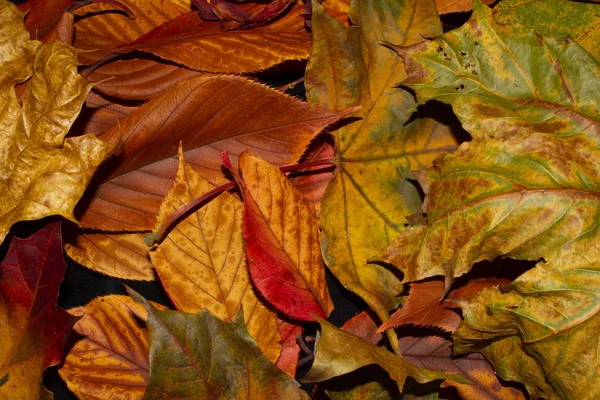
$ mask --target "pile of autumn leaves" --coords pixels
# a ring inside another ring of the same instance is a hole
[[[525,398],[522,392],[496,379],[521,382],[532,398],[596,398],[600,392],[597,317],[600,300],[598,228],[600,173],[598,165],[600,69],[596,44],[600,6],[561,0],[523,2],[503,0],[493,10],[478,1],[327,1],[312,4],[311,33],[305,27],[306,6],[279,0],[268,3],[194,2],[200,13],[186,0],[99,0],[92,2],[30,0],[18,9],[6,1],[0,1],[0,81],[2,138],[0,142],[0,235],[4,241],[14,223],[58,215],[74,223],[51,222],[26,240],[13,237],[0,269],[0,397],[48,398],[40,379],[46,367],[62,363],[58,372],[79,398],[286,398],[309,398],[295,380],[302,328],[317,320],[320,325],[312,367],[304,381],[317,382],[330,398],[409,398],[415,382],[426,383],[431,397],[451,393],[467,398]],[[64,271],[63,238],[66,255],[92,270],[122,279],[159,280],[178,311],[169,311],[131,291],[129,296],[108,295],[66,312],[54,306]],[[339,329],[325,321],[332,311],[323,261],[341,283],[362,298],[375,313],[360,313]],[[512,281],[502,278],[465,279],[475,263],[504,256],[538,263]],[[306,58],[306,103],[259,83],[257,78],[300,66]],[[450,126],[412,112],[431,99],[448,103],[473,140],[459,145]],[[375,375],[353,386],[336,384],[336,378],[377,363],[390,377]],[[439,13],[471,10],[474,14],[464,26],[443,34]],[[425,335],[396,334],[395,326],[431,327]],[[175,219],[188,205],[209,193],[215,198]],[[71,329],[79,340],[62,351]],[[150,249],[143,240],[160,238]],[[415,179],[426,194],[423,204]]]

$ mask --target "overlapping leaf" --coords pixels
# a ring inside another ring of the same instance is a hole
[[[476,2],[473,18],[463,27],[425,45],[401,50],[410,76],[406,83],[414,88],[419,99],[437,98],[451,103],[463,123],[474,136],[474,141],[461,146],[455,154],[447,155],[422,177],[428,200],[426,206],[428,225],[409,228],[386,253],[385,258],[403,270],[408,281],[435,275],[459,276],[469,271],[474,262],[502,256],[542,262],[504,289],[486,289],[470,302],[462,305],[466,322],[455,332],[459,352],[481,350],[494,365],[500,377],[524,382],[532,397],[561,398],[595,398],[600,392],[600,376],[597,372],[597,355],[580,350],[593,348],[599,339],[596,328],[598,306],[597,255],[599,206],[600,170],[594,160],[598,158],[600,135],[596,97],[599,89],[600,64],[578,45],[567,40],[540,37],[528,29],[498,25],[485,6]],[[469,96],[456,95],[464,90]]]
[[[473,7],[473,0],[436,0],[436,6],[440,14],[444,14],[458,12],[464,12],[471,11]],[[494,3],[494,0],[482,0],[485,4],[489,4]]]
[[[207,205],[193,213],[175,227],[150,255],[159,277],[174,304],[181,311],[195,313],[205,308],[217,317],[227,321],[233,321],[240,307],[244,310],[246,325],[250,334],[269,360],[275,362],[280,355],[281,347],[276,313],[265,306],[255,293],[248,274],[242,231],[242,203],[231,194],[223,193]],[[214,188],[185,162],[181,153],[175,185],[164,200],[157,218],[157,229],[174,212]]]
[[[294,324],[278,319],[277,323],[281,341],[281,353],[276,363],[277,367],[293,378],[295,377],[300,353],[300,347],[297,341],[297,335],[302,334],[302,326]]]
[[[494,16],[499,23],[510,24],[517,23],[532,28],[539,34],[546,36],[560,37],[564,38],[569,37],[582,46],[596,58],[600,60],[600,50],[597,44],[600,39],[600,6],[581,2],[556,0],[539,1],[503,0],[494,9]]]
[[[101,137],[108,141],[122,140],[120,156],[114,159],[101,172],[100,184],[89,190],[91,200],[82,207],[81,222],[84,226],[108,230],[138,230],[151,229],[162,200],[170,188],[177,169],[177,146],[182,140],[187,161],[211,181],[223,180],[221,169],[220,152],[227,149],[235,160],[242,151],[249,150],[276,165],[289,164],[297,161],[312,138],[323,128],[345,116],[347,112],[335,112],[315,107],[254,82],[235,76],[208,75],[179,83],[140,107]]]
[[[348,373],[367,365],[376,364],[382,367],[396,383],[401,391],[408,376],[421,383],[437,379],[450,379],[465,383],[470,382],[457,375],[452,375],[441,372],[437,372],[418,367],[406,361],[401,357],[374,345],[359,337],[339,329],[322,319],[318,319],[321,326],[321,333],[316,343],[315,360],[311,369],[302,381],[309,382],[319,382]]]
[[[0,10],[2,35],[8,39],[2,43],[1,54],[0,97],[4,105],[1,112],[0,162],[2,166],[0,180],[0,242],[4,239],[10,227],[18,221],[38,219],[51,215],[59,215],[74,221],[73,209],[97,167],[111,152],[113,146],[88,135],[64,139],[92,85],[80,76],[77,70],[77,50],[60,42],[41,45],[28,39],[29,35],[22,22],[23,15],[10,3],[2,1]],[[14,85],[26,79],[33,75],[25,90],[22,106],[17,102]]]
[[[62,253],[60,223],[54,222],[26,239],[13,238],[7,253],[0,267],[0,398],[48,399],[52,395],[42,386],[42,373],[46,367],[58,364],[62,359],[63,345],[76,319],[63,310],[55,308],[59,287],[66,267]]]
[[[409,116],[408,110],[415,103],[411,94],[394,86],[405,76],[402,62],[381,45],[381,41],[397,41],[410,44],[441,33],[441,27],[433,1],[403,1],[399,3],[352,2],[349,15],[355,25],[347,29],[338,21],[327,16],[318,4],[313,5],[313,49],[306,74],[307,96],[313,104],[340,109],[350,106],[363,105],[355,115],[361,119],[334,132],[338,168],[322,199],[320,221],[323,232],[322,249],[326,263],[343,285],[358,294],[385,319],[388,310],[398,305],[394,297],[401,289],[398,279],[383,267],[365,264],[367,259],[386,247],[402,229],[406,216],[418,210],[420,201],[417,191],[407,180],[408,170],[426,166],[440,153],[454,148],[455,142],[447,129],[436,129],[436,123],[429,120],[419,120],[405,126]]]
[[[135,300],[144,304],[148,312],[148,323],[150,334],[150,377],[144,399],[162,399],[166,396],[173,398],[190,398],[210,400],[216,398],[241,399],[264,399],[283,398],[292,400],[309,398],[296,382],[265,358],[245,327],[243,314],[239,312],[233,322],[224,322],[206,310],[196,314],[157,310],[138,294],[132,293]]]
[[[279,310],[292,318],[308,321],[314,320],[314,315],[326,317],[332,312],[333,306],[325,278],[325,271],[319,248],[318,225],[312,206],[278,168],[244,151],[239,160],[240,179],[244,200],[244,236],[249,265],[249,270],[252,281],[262,295]]]
[[[102,398],[141,399],[144,394],[149,375],[149,352],[147,328],[140,324],[140,320],[145,321],[147,314],[146,309],[141,305],[136,303],[128,296],[110,295],[95,299],[87,305],[70,309],[70,313],[81,317],[72,330],[82,336],[68,352],[59,372],[71,391],[81,398]]]

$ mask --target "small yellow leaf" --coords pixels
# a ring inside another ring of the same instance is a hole
[[[249,332],[269,360],[275,362],[279,356],[281,349],[276,313],[270,310],[258,299],[250,282],[247,269],[242,232],[242,203],[231,194],[224,193],[179,223],[150,255],[159,277],[174,304],[179,310],[191,313],[198,312],[204,308],[225,321],[233,321],[239,308],[243,307],[245,321]],[[192,169],[184,160],[180,148],[179,165],[175,185],[163,202],[157,220],[157,228],[173,213],[196,198],[211,190],[213,186]]]

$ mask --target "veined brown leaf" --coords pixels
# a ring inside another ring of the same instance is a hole
[[[250,275],[254,284],[262,295],[281,312],[295,319],[309,321],[314,321],[314,315],[326,317],[332,312],[333,306],[325,278],[325,271],[319,247],[317,222],[313,207],[278,168],[255,156],[244,151],[239,158],[240,182],[244,199],[244,237]]]
[[[517,23],[535,30],[538,34],[561,38],[569,37],[582,46],[596,58],[600,60],[600,50],[597,44],[600,39],[600,6],[581,2],[554,0],[535,1],[509,0],[500,2],[494,9],[493,14],[498,22],[504,24],[513,24]]]
[[[139,320],[146,321],[148,311],[141,305],[136,303],[128,296],[110,295],[95,299],[87,305],[70,309],[71,314],[81,317],[74,327],[73,331],[82,336],[67,353],[63,364],[59,370],[59,374],[65,381],[70,390],[80,398],[91,399],[118,398],[123,399],[141,399],[144,394],[148,380],[149,360],[148,331],[146,327],[140,324]]]
[[[336,112],[314,107],[262,85],[240,77],[216,75],[208,75],[181,82],[143,105],[102,136],[107,141],[122,141],[120,157],[114,159],[99,172],[98,185],[89,189],[90,200],[81,204],[81,223],[86,227],[107,230],[152,230],[161,201],[171,187],[177,168],[177,146],[182,140],[187,161],[205,177],[214,182],[224,181],[221,169],[220,152],[227,149],[235,161],[242,151],[249,150],[277,165],[291,164],[298,160],[313,137],[326,126],[348,114],[344,111]]]
[[[165,289],[178,309],[185,312],[196,313],[205,308],[223,321],[233,321],[239,309],[243,308],[247,329],[267,358],[274,363],[279,358],[281,347],[276,313],[265,306],[255,293],[250,281],[247,269],[242,230],[242,203],[229,193],[225,192],[178,224],[168,235],[150,254],[152,262]],[[156,230],[171,214],[214,188],[187,164],[180,148],[179,165],[174,186],[164,200],[157,218]]]
[[[469,383],[469,381],[459,376],[428,370],[414,365],[406,361],[401,357],[374,345],[359,337],[339,329],[326,321],[319,318],[318,321],[321,326],[321,333],[316,342],[315,359],[312,367],[308,374],[303,378],[303,382],[319,382],[351,372],[361,367],[372,364],[380,365],[396,383],[401,392],[408,375],[420,383],[422,383],[437,379],[449,379],[464,383]]]
[[[120,121],[139,107],[132,105],[124,105],[110,101],[92,91],[88,95],[81,113],[75,121],[70,132],[75,133],[90,134],[98,136],[109,129],[119,124]]]
[[[109,234],[101,232],[88,232],[72,227],[66,234],[68,239],[65,244],[65,252],[71,259],[84,266],[102,274],[123,279],[133,280],[150,281],[155,279],[154,269],[149,257],[148,249],[144,241],[144,234],[138,233]]]
[[[73,208],[81,196],[97,167],[102,162],[111,154],[113,146],[90,135],[64,138],[77,115],[92,85],[77,73],[78,64],[76,58],[79,51],[61,42],[47,44],[31,41],[22,21],[23,15],[10,3],[3,1],[0,8],[2,37],[13,38],[4,42],[0,50],[1,57],[0,96],[4,105],[0,114],[2,134],[0,141],[0,189],[0,242],[3,241],[11,226],[18,221],[38,219],[51,215],[60,215],[74,222]],[[32,76],[25,90],[22,106],[17,102],[14,85]]]
[[[363,311],[347,321],[342,325],[341,330],[348,332],[361,338],[374,345],[378,345],[383,338],[382,334],[378,332],[377,322],[373,317],[371,311]]]
[[[315,1],[312,21],[313,49],[306,73],[307,97],[312,104],[338,109],[362,104],[362,109],[353,114],[361,119],[334,131],[337,169],[324,194],[321,205],[322,252],[327,265],[344,286],[358,294],[374,309],[382,320],[387,319],[387,311],[397,306],[396,295],[401,291],[401,284],[394,274],[382,267],[366,263],[369,258],[386,247],[404,227],[405,217],[419,210],[420,200],[417,191],[407,180],[409,170],[428,166],[437,155],[455,148],[456,142],[449,130],[430,120],[418,120],[405,126],[414,100],[410,93],[395,87],[405,74],[402,62],[381,45],[382,41],[400,41],[408,44],[422,41],[424,37],[432,37],[441,33],[442,29],[433,1],[404,0],[398,3],[387,2],[359,1],[353,3],[348,15],[355,25],[347,30],[341,23],[325,14],[322,8]]]
[[[193,314],[171,311],[158,311],[137,293],[130,291],[135,300],[142,303],[148,311],[148,323],[150,334],[150,377],[144,399],[189,398],[212,400],[216,398],[235,399],[269,400],[278,397],[284,399],[309,399],[308,395],[300,388],[299,384],[271,363],[262,353],[246,329],[241,311],[232,322],[224,322],[206,310]]]
[[[311,45],[310,36],[304,27],[304,21],[302,17],[303,7],[298,5],[271,24],[251,29],[245,29],[229,31],[223,31],[220,23],[216,21],[204,21],[196,10],[166,22],[132,42],[116,47],[113,52],[122,54],[137,50],[150,53],[159,57],[195,70],[217,73],[243,73],[263,70],[288,60],[308,59]]]

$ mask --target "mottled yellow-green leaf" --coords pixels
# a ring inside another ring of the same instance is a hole
[[[218,399],[295,399],[310,399],[298,383],[276,367],[264,356],[246,329],[242,312],[238,313],[232,322],[223,321],[206,310],[194,314],[172,311],[161,311],[156,309],[137,293],[130,291],[135,300],[143,304],[148,311],[148,318],[150,353],[150,376],[144,399],[162,399],[169,398],[209,400]]]
[[[341,330],[323,319],[318,318],[321,328],[320,334],[317,338],[315,350],[315,359],[311,369],[301,381],[308,382],[320,382],[349,373],[367,365],[376,364],[382,367],[396,383],[401,391],[404,386],[405,380],[410,376],[418,382],[423,383],[438,379],[448,379],[469,384],[468,380],[458,375],[449,374],[442,372],[428,370],[405,361],[402,357],[352,334]]]
[[[165,289],[178,310],[193,313],[198,312],[205,308],[217,317],[225,321],[234,321],[240,308],[244,308],[245,324],[250,334],[268,359],[275,363],[281,352],[280,336],[277,325],[277,315],[275,311],[267,307],[259,297],[250,281],[243,238],[242,225],[243,203],[226,191],[206,205],[191,214],[172,229],[163,242],[150,252],[150,258]],[[183,151],[180,147],[179,156],[179,164],[175,184],[161,205],[156,227],[160,229],[165,220],[178,210],[214,188],[183,159]]]
[[[406,180],[409,170],[427,166],[436,155],[453,149],[456,143],[448,130],[429,120],[419,120],[404,127],[414,100],[411,94],[394,86],[406,76],[402,61],[381,44],[382,40],[410,44],[441,33],[441,26],[433,1],[404,0],[397,2],[359,0],[351,2],[349,14],[354,26],[346,28],[338,21],[326,15],[315,1],[312,22],[313,48],[306,74],[307,97],[312,104],[337,109],[360,105],[361,109],[354,114],[358,118],[335,132],[337,170],[324,195],[321,206],[320,224],[323,231],[322,250],[327,265],[344,286],[358,294],[385,320],[389,309],[398,305],[395,297],[401,289],[400,282],[391,272],[380,266],[366,264],[367,259],[384,249],[403,228],[406,216],[415,213],[421,205],[416,188]]]
[[[533,29],[539,34],[546,36],[560,37],[564,38],[569,37],[582,46],[596,58],[600,60],[600,47],[598,43],[600,39],[600,6],[582,2],[562,0],[503,0],[495,7],[493,12],[497,22],[505,24],[513,24],[517,23]]]
[[[111,153],[113,147],[89,135],[64,139],[66,134],[77,116],[92,84],[80,76],[77,70],[77,57],[79,51],[61,42],[54,42],[41,45],[37,41],[27,41],[28,34],[22,22],[23,14],[17,11],[13,5],[3,1],[0,5],[2,44],[0,48],[0,99],[3,106],[0,110],[0,167],[0,241],[3,241],[11,226],[18,221],[38,219],[50,215],[61,215],[73,221],[73,208],[81,196],[97,166]],[[32,76],[24,93],[22,107],[17,101],[14,85]]]

